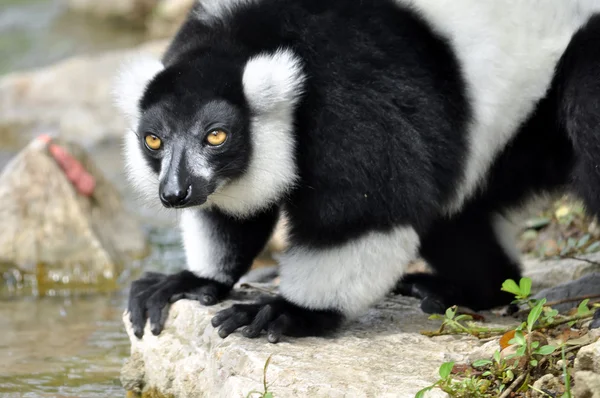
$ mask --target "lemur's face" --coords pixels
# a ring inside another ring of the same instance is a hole
[[[304,78],[300,60],[291,51],[283,50],[259,54],[247,59],[221,49],[182,56],[176,64],[165,67],[160,61],[149,57],[141,57],[125,64],[118,75],[118,81],[115,87],[115,99],[121,111],[127,118],[133,131],[125,136],[125,158],[128,178],[135,188],[153,203],[159,203],[168,208],[215,207],[234,216],[246,216],[277,203],[293,186],[297,179],[294,151],[294,110],[303,91]]]
[[[248,165],[252,148],[249,130],[248,111],[241,93],[241,78],[234,78],[238,73],[221,69],[218,75],[209,73],[214,68],[206,68],[200,73],[196,72],[204,65],[198,65],[166,69],[151,81],[141,101],[141,116],[137,129],[137,138],[145,159],[154,173],[158,176],[158,196],[165,207],[181,208],[203,205],[214,191],[243,174]]]

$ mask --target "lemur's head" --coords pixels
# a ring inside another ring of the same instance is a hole
[[[280,198],[292,185],[296,177],[293,128],[294,110],[303,89],[304,78],[298,58],[290,51],[280,50],[273,53],[263,53],[247,59],[210,52],[184,57],[166,67],[158,60],[140,57],[126,64],[119,76],[115,91],[118,106],[130,122],[132,131],[127,133],[125,141],[125,155],[129,179],[140,191],[168,208],[184,208],[196,206],[215,206],[233,215],[244,215],[269,205]]]

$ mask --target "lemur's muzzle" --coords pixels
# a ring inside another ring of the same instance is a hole
[[[185,148],[173,148],[173,153],[170,162],[167,166],[168,168],[159,184],[159,196],[163,205],[168,208],[182,208],[201,205],[205,203],[209,194],[209,181],[202,177],[192,175],[189,171],[186,161],[185,152]]]

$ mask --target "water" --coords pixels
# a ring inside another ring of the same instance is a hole
[[[97,52],[112,49],[132,46],[142,42],[144,38],[144,32],[135,31],[80,15],[74,15],[66,10],[66,0],[0,0],[0,75],[15,70],[23,70],[51,64],[72,55]]]
[[[122,316],[126,303],[129,282],[132,276],[138,274],[141,269],[171,272],[183,267],[184,258],[180,248],[178,236],[172,230],[154,229],[149,235],[154,248],[149,257],[129,268],[130,274],[124,277],[119,291],[108,294],[91,294],[65,295],[54,297],[17,297],[8,295],[0,296],[0,323],[3,337],[0,341],[0,397],[105,397],[124,396],[125,392],[120,384],[119,373],[124,360],[129,355],[129,340],[123,329]]]
[[[121,317],[126,304],[129,283],[142,269],[170,272],[183,267],[184,263],[177,234],[165,225],[161,227],[154,226],[149,235],[153,245],[152,255],[140,262],[130,265],[119,281],[119,290],[111,293],[73,292],[56,291],[55,297],[35,297],[27,286],[15,291],[0,283],[0,397],[113,397],[126,395],[119,382],[119,372],[124,360],[129,355],[129,342],[123,326]],[[135,45],[143,40],[142,33],[125,30],[83,17],[67,14],[64,0],[0,0],[0,74],[46,66],[70,56]],[[119,143],[112,143],[93,154],[98,165],[105,168],[105,175],[113,180],[123,192],[128,192],[122,179]],[[0,169],[19,148],[4,145],[0,150]],[[135,199],[128,197],[127,203],[132,203]]]

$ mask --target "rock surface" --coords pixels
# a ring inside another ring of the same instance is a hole
[[[582,255],[576,259],[569,259],[545,260],[529,259],[524,262],[524,275],[532,279],[532,288],[538,291],[556,286],[571,281],[576,280],[586,275],[596,272],[600,272],[600,253],[594,253],[592,254]]]
[[[90,159],[80,146],[64,141],[54,141],[80,162],[94,184],[92,189],[88,183],[86,194],[81,194],[60,167],[58,162],[51,156],[45,142],[35,139],[14,158],[0,173],[0,217],[2,224],[0,231],[0,264],[15,266],[24,271],[63,280],[63,276],[71,279],[66,282],[97,282],[101,279],[113,280],[121,271],[125,263],[144,255],[147,250],[146,239],[137,221],[124,210],[120,195]],[[74,281],[76,275],[80,280]]]
[[[580,398],[600,398],[600,339],[597,342],[582,348],[578,353],[575,362],[575,371],[574,378],[575,384],[573,392],[575,397]]]
[[[444,361],[471,362],[477,359],[489,358],[498,347],[497,341],[483,342],[467,336],[444,336],[429,338],[420,334],[420,330],[433,330],[439,326],[439,321],[429,321],[427,315],[421,312],[418,301],[411,298],[396,296],[387,298],[361,318],[347,325],[338,335],[327,338],[288,339],[275,345],[268,343],[265,338],[250,340],[234,334],[222,340],[209,322],[215,312],[232,304],[228,302],[212,307],[203,307],[196,302],[185,300],[174,303],[171,308],[165,329],[160,336],[153,336],[147,326],[143,340],[139,340],[134,336],[126,312],[122,318],[131,341],[131,356],[122,370],[121,381],[127,390],[137,392],[157,391],[168,396],[181,397],[246,397],[251,390],[262,391],[263,368],[268,356],[272,357],[267,373],[267,381],[275,397],[414,397],[417,391],[436,382],[439,367]],[[568,260],[540,262],[526,261],[524,274],[540,276],[545,265],[551,277],[549,283],[539,278],[535,283],[546,286],[587,275],[595,269],[593,262],[600,258],[600,253],[586,257],[587,261]],[[581,351],[575,379],[582,397],[598,398],[598,395],[585,395],[596,388],[600,358],[600,342]],[[257,290],[239,284],[233,302],[250,300],[257,295]],[[514,319],[497,317],[489,313],[485,314],[489,326],[514,323]],[[273,285],[251,284],[261,291],[274,291]],[[446,397],[445,393],[435,389],[425,396]],[[262,273],[249,277],[249,281],[262,279]]]
[[[593,273],[586,274],[577,280],[566,282],[550,288],[544,289],[532,296],[532,298],[537,299],[546,298],[548,302],[556,301],[573,298],[584,297],[586,296],[591,297],[600,295],[600,272],[591,272]],[[551,306],[560,312],[565,312],[577,306],[580,303],[576,301],[574,302],[561,303]]]
[[[449,360],[463,361],[472,350],[483,344],[474,338],[450,336],[431,338],[421,335],[419,331],[435,329],[440,324],[430,320],[419,309],[418,302],[410,298],[396,296],[388,298],[357,320],[345,327],[338,335],[326,338],[287,339],[275,345],[268,343],[264,337],[254,340],[242,338],[236,333],[222,340],[209,322],[215,312],[231,303],[223,303],[213,307],[203,307],[197,302],[185,300],[174,303],[171,307],[165,330],[158,336],[153,336],[147,326],[143,340],[138,340],[133,333],[126,313],[123,319],[132,344],[131,357],[122,369],[121,380],[126,390],[138,392],[152,390],[177,397],[246,397],[251,390],[262,391],[263,368],[268,357],[272,356],[267,372],[267,382],[275,397],[413,397],[417,391],[435,382],[440,364]],[[258,293],[252,289],[237,290],[236,301],[252,299]],[[428,397],[447,397],[440,390],[433,390]],[[268,285],[258,285],[264,291],[273,289]],[[495,318],[496,323],[501,323],[503,319]]]

